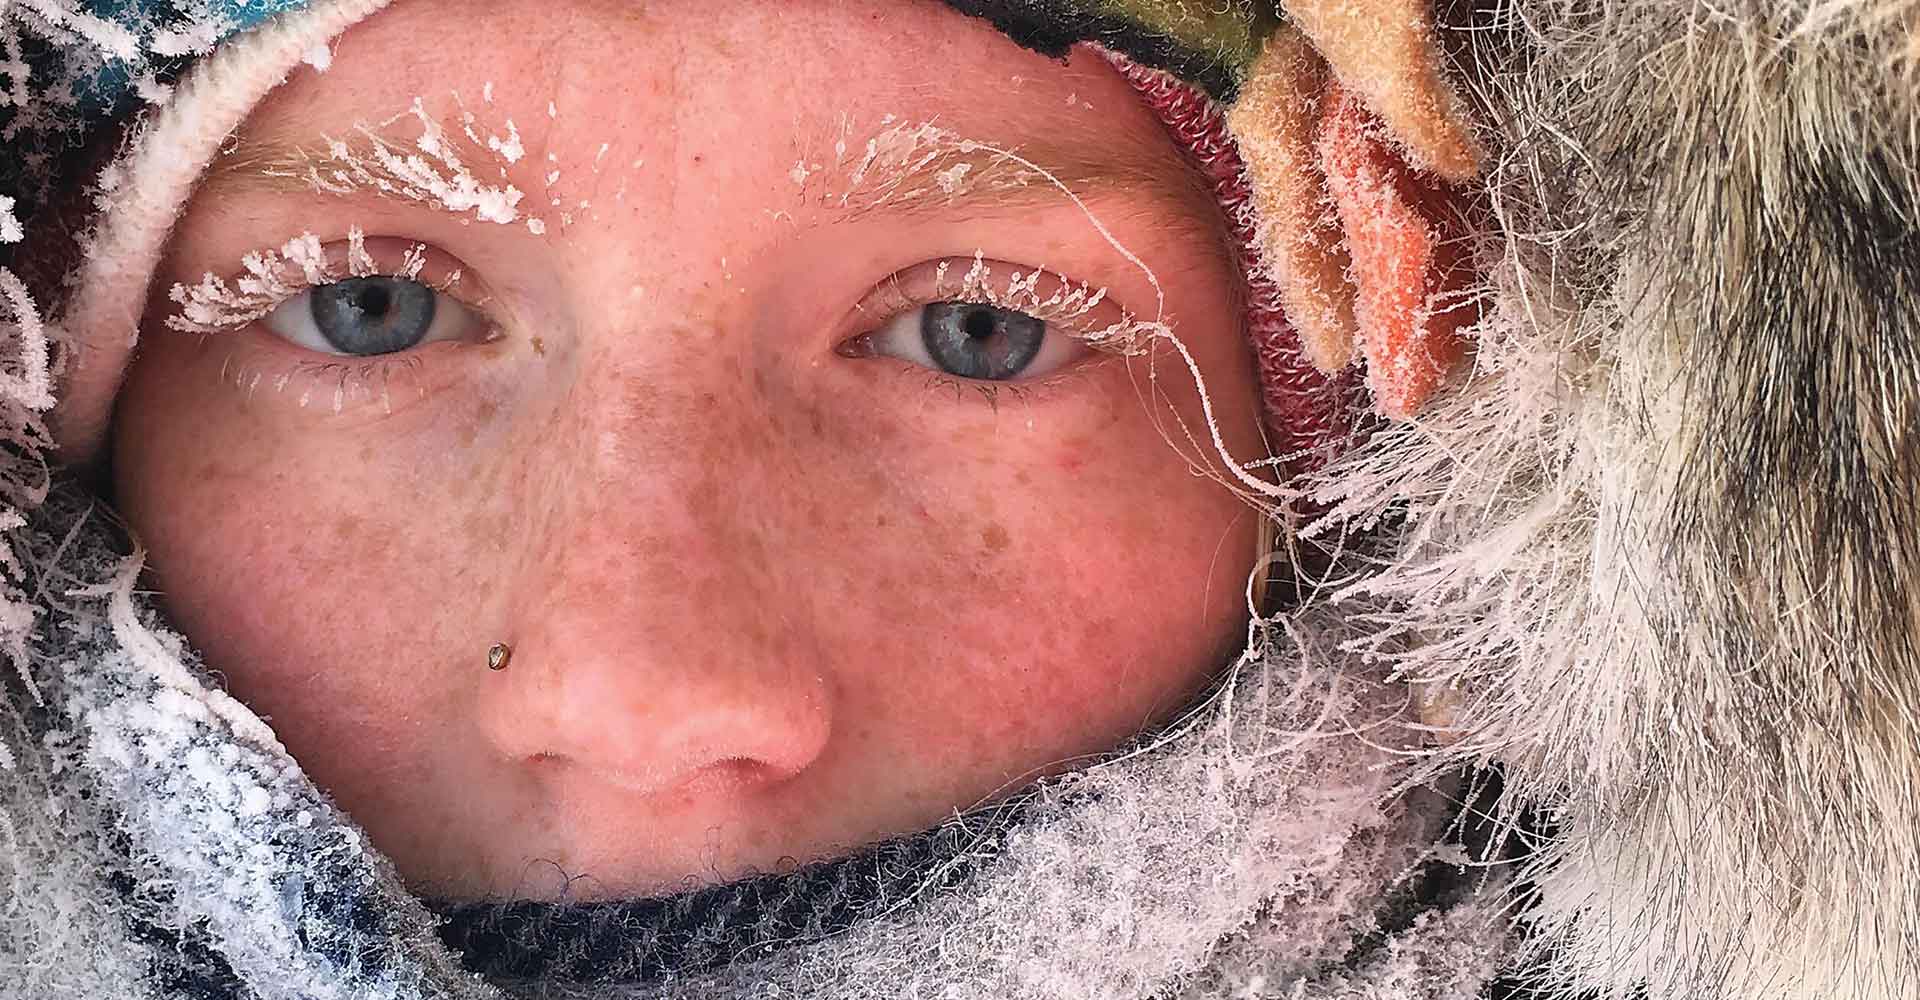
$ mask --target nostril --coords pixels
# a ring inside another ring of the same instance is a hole
[[[641,796],[668,796],[691,799],[722,797],[750,792],[790,780],[801,773],[748,758],[729,758],[682,768],[630,768],[617,766],[603,759],[584,759],[560,753],[542,752],[524,758],[530,768],[547,771],[569,771]]]
[[[757,788],[781,783],[794,777],[800,772],[776,767],[764,762],[747,758],[731,758],[717,761],[692,771],[674,789],[691,796],[719,795],[751,791]]]
[[[664,604],[637,626],[629,613],[602,600],[573,602],[565,616],[541,620],[542,628],[526,629],[512,651],[512,667],[476,683],[486,735],[505,759],[516,762],[530,779],[579,788],[586,795],[595,786],[618,788],[624,796],[737,794],[782,783],[812,768],[832,741],[832,700],[824,674],[760,648],[689,648],[683,635],[662,632],[663,624],[693,618],[693,611]]]

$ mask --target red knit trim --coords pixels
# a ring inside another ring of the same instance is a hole
[[[1258,360],[1265,417],[1272,447],[1290,476],[1316,470],[1334,457],[1351,437],[1354,420],[1365,392],[1358,366],[1332,377],[1319,370],[1305,355],[1297,332],[1287,320],[1278,287],[1260,253],[1251,187],[1223,111],[1203,91],[1165,72],[1146,67],[1116,53],[1104,53],[1164,125],[1168,133],[1206,177],[1225,214],[1237,262],[1247,289],[1246,329]]]

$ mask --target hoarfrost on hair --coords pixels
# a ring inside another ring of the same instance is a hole
[[[204,54],[212,50],[216,43],[232,31],[233,23],[224,18],[216,16],[189,21],[180,27],[163,30],[155,33],[148,43],[149,50],[156,55],[169,56],[184,56]]]
[[[507,131],[504,137],[491,135],[486,138],[486,147],[499,154],[504,161],[509,164],[517,163],[525,154],[525,147],[514,121],[509,117],[504,123]]]
[[[241,259],[242,272],[231,281],[207,271],[196,284],[174,283],[167,297],[180,308],[163,320],[167,328],[188,333],[215,334],[231,332],[267,316],[291,298],[312,288],[350,278],[375,277],[381,271],[367,248],[364,230],[356,224],[348,228],[343,268],[314,233],[302,233],[277,248],[250,252]],[[391,277],[417,281],[428,265],[425,244],[408,245]],[[459,282],[458,270],[437,285],[443,292]]]
[[[1907,35],[1879,26],[1909,4],[1852,2],[1803,7],[1662,5],[1529,3],[1510,40],[1527,45],[1525,58],[1489,60],[1479,106],[1498,109],[1499,138],[1485,189],[1497,223],[1474,237],[1490,291],[1470,380],[1405,424],[1383,428],[1308,484],[1325,517],[1308,529],[1331,543],[1367,539],[1367,564],[1324,584],[1328,600],[1369,624],[1352,651],[1449,693],[1452,741],[1428,765],[1499,761],[1506,783],[1505,816],[1544,809],[1557,828],[1526,863],[1535,889],[1526,948],[1546,991],[1696,1000],[1911,997],[1920,992],[1920,840],[1886,833],[1920,828],[1920,672],[1915,671],[1913,488],[1912,396],[1916,321],[1911,240],[1920,114]],[[1859,235],[1881,221],[1900,235],[1892,244]],[[1754,51],[1792,73],[1755,72]]]
[[[151,105],[160,105],[170,100],[173,94],[173,86],[162,83],[153,73],[144,73],[135,81],[134,92],[143,101]]]
[[[337,193],[369,189],[431,205],[455,214],[471,214],[476,220],[503,225],[519,221],[523,192],[503,178],[497,182],[483,181],[460,155],[456,141],[426,109],[423,99],[416,97],[407,111],[394,120],[410,118],[420,127],[410,153],[372,127],[361,125],[355,132],[361,138],[360,148],[343,139],[328,139],[324,155],[301,151],[303,176],[318,191]],[[509,119],[505,136],[478,134],[470,112],[461,113],[461,135],[482,153],[489,152],[511,165],[525,152],[517,131]]]
[[[9,447],[0,450],[0,649],[22,681],[29,696],[38,702],[43,695],[27,669],[28,645],[37,622],[34,604],[20,588],[24,569],[15,546],[14,531],[26,523],[25,515],[40,504],[49,490],[49,473],[41,454],[51,443],[41,415],[54,404],[51,334],[24,282],[11,271],[0,267],[0,437]]]
[[[62,0],[13,0],[24,10],[37,15],[51,28],[70,31],[115,60],[130,61],[139,58],[142,48],[140,39],[133,31],[120,24],[94,15],[80,5]],[[5,14],[5,7],[0,5],[0,14]]]

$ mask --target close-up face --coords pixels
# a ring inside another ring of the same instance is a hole
[[[1187,708],[1243,642],[1260,514],[1232,489],[1208,422],[1238,462],[1265,454],[1237,275],[1216,201],[1130,85],[1095,51],[1051,61],[938,4],[837,0],[728,7],[689,2],[500,3],[478,16],[453,0],[410,0],[359,24],[258,106],[186,208],[171,243],[114,420],[112,492],[149,554],[149,584],[213,668],[419,889],[438,896],[639,894],[781,868],[924,827],[1120,745]]]
[[[1919,0],[1786,3],[1301,0],[0,0],[0,997],[724,1000],[1641,997],[1645,1000],[1920,1000],[1920,589],[1920,406]]]

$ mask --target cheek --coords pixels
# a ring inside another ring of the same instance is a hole
[[[1102,752],[1185,705],[1219,666],[1243,628],[1245,576],[1252,561],[1256,521],[1230,493],[1190,471],[1127,391],[1125,372],[1117,369],[1097,387],[1100,402],[1074,405],[1098,411],[1068,420],[1014,403],[950,436],[904,435],[891,443],[900,474],[865,492],[825,570],[847,594],[838,673],[851,727],[875,740],[907,745],[926,758],[922,795],[962,802],[1082,754]]]
[[[487,598],[474,579],[485,563],[472,557],[477,525],[491,514],[465,486],[472,477],[445,477],[420,464],[421,453],[381,449],[364,436],[303,433],[260,416],[265,406],[204,378],[203,366],[174,346],[156,346],[135,366],[119,403],[115,463],[117,499],[149,550],[149,578],[177,622],[244,701],[269,718],[291,747],[357,748],[304,762],[324,781],[363,767],[419,767],[419,725],[455,715],[463,691],[449,683],[448,638]]]

